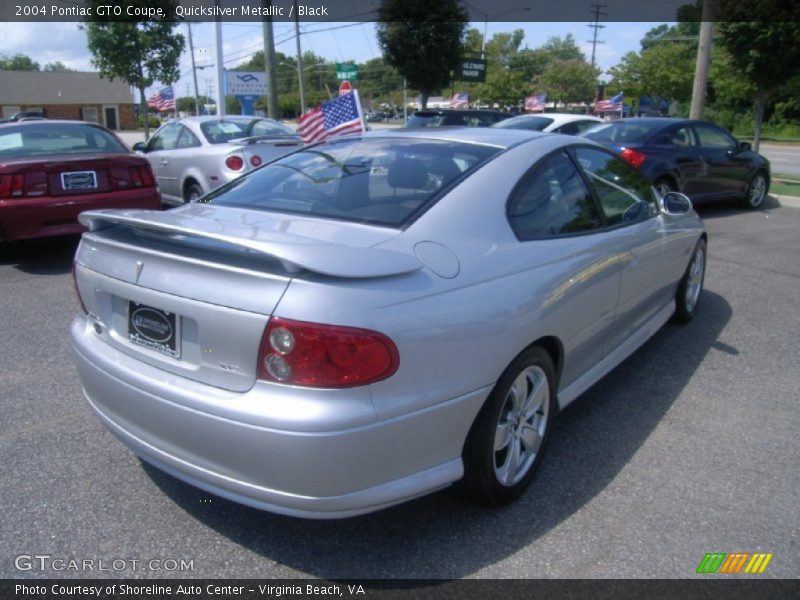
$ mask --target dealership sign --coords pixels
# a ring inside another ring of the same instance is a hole
[[[486,69],[487,61],[483,59],[464,59],[461,63],[457,79],[461,81],[472,82],[478,82],[483,83],[486,79]]]
[[[262,96],[266,94],[266,72],[255,72],[229,71],[226,71],[226,92],[228,95],[241,96]]]

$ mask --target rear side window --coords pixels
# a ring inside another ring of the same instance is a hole
[[[0,133],[0,157],[21,157],[45,155],[66,154],[127,153],[127,149],[110,134],[101,129],[81,124],[59,123],[50,122],[44,125],[22,125],[15,127],[4,127]]]
[[[602,206],[608,226],[614,226],[647,220],[658,211],[652,186],[632,167],[614,154],[601,149],[580,147],[575,150],[576,157],[589,178]]]
[[[558,153],[545,158],[523,177],[509,200],[508,209],[509,222],[516,236],[522,241],[589,231],[600,228],[601,222],[590,192],[571,159],[565,153]]]
[[[517,116],[497,122],[493,127],[501,128],[522,129],[537,131],[542,131],[549,125],[553,123],[553,119],[551,118],[540,116]]]
[[[442,191],[463,174],[474,169],[500,150],[493,147],[448,141],[396,139],[362,139],[340,140],[315,146],[287,156],[238,179],[205,197],[202,202],[260,210],[292,213],[398,227],[429,205]]]
[[[625,121],[621,121],[605,124],[601,124],[585,133],[583,137],[599,142],[609,142],[618,144],[642,142],[664,126],[664,123],[648,122],[644,122],[635,120],[629,122]]]

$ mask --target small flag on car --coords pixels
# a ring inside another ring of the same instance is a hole
[[[353,91],[326,102],[302,115],[299,119],[298,132],[306,143],[313,143],[323,141],[329,138],[352,133],[359,133],[365,130],[358,91],[354,89]]]
[[[469,95],[466,93],[460,92],[462,93],[455,93],[450,101],[450,108],[455,109],[462,109],[469,108]]]
[[[546,98],[547,98],[546,94],[541,94],[539,95],[535,95],[529,96],[525,98],[525,110],[535,112],[543,112],[545,108]]]

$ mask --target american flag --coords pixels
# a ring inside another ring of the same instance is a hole
[[[546,97],[547,98],[546,94],[537,95],[529,96],[525,98],[525,110],[536,112],[543,112],[545,108]]]
[[[624,94],[621,92],[608,99],[595,101],[594,112],[612,112],[621,110],[623,108]]]
[[[455,93],[450,101],[450,108],[455,109],[460,109],[469,108],[469,95],[466,93]]]
[[[358,133],[364,131],[361,107],[357,89],[351,92],[323,103],[318,107],[307,112],[299,118],[298,132],[306,143],[312,143],[323,141],[328,138],[351,133]]]
[[[175,99],[172,86],[168,86],[160,90],[148,99],[148,106],[149,106],[159,111],[175,110]]]

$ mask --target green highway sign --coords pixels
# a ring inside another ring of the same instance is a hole
[[[336,63],[337,78],[340,82],[346,80],[352,81],[356,80],[358,75],[358,65],[351,63]]]

